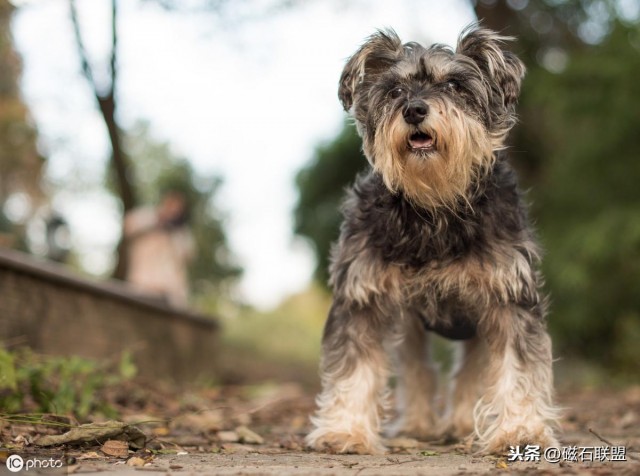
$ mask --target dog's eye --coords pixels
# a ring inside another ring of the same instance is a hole
[[[457,91],[459,90],[461,86],[459,81],[455,79],[449,79],[446,83],[447,88],[453,91]]]
[[[404,92],[403,88],[397,87],[390,91],[390,94],[391,98],[396,99],[403,95],[404,93]]]

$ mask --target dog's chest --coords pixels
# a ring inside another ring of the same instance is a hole
[[[522,293],[523,286],[529,288],[532,281],[530,266],[531,256],[535,255],[535,246],[529,242],[525,217],[518,195],[513,174],[506,164],[502,163],[494,172],[484,189],[485,193],[476,196],[469,207],[462,207],[454,212],[446,209],[431,211],[416,208],[399,194],[391,194],[374,173],[359,179],[345,205],[345,221],[343,225],[339,251],[334,262],[334,284],[359,303],[365,304],[371,295],[383,296],[409,304],[421,305],[420,301],[427,295],[431,301],[454,301],[464,307],[474,306],[485,296],[493,296],[502,302]]]
[[[401,207],[388,209],[382,214],[369,222],[371,226],[360,230],[342,243],[344,249],[342,254],[348,264],[347,268],[336,267],[341,278],[336,279],[347,295],[361,304],[366,304],[372,295],[382,296],[403,306],[412,302],[417,307],[436,306],[445,301],[455,302],[466,297],[468,289],[478,287],[480,281],[487,280],[482,257],[488,252],[484,250],[482,232],[477,224],[468,224],[465,228],[458,223],[429,221]]]
[[[464,216],[448,212],[436,213],[415,210],[411,205],[400,197],[393,197],[387,205],[371,211],[370,226],[367,231],[369,246],[373,249],[383,262],[403,267],[410,276],[420,275],[429,270],[436,270],[441,274],[447,267],[485,253],[486,243],[486,227],[483,222],[485,218],[479,214],[468,213]]]

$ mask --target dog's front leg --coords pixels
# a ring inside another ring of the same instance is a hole
[[[307,444],[315,449],[344,453],[358,453],[367,454],[382,453],[385,449],[380,440],[379,432],[385,404],[387,372],[387,362],[383,347],[386,323],[384,317],[373,306],[365,307],[335,302],[324,330],[321,367],[322,393],[317,397],[318,411],[312,419],[315,429],[307,436]]]
[[[551,342],[541,316],[531,310],[515,305],[496,305],[481,324],[480,330],[489,347],[489,359],[487,371],[487,390],[475,408],[474,414],[477,436],[484,452],[501,453],[511,446],[531,444],[545,447],[558,445],[553,429],[557,422],[558,412],[553,403],[553,388]]]

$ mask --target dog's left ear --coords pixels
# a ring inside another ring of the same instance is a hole
[[[459,38],[456,53],[468,57],[473,60],[491,83],[492,89],[502,95],[504,106],[508,109],[514,108],[519,96],[521,83],[525,73],[525,66],[515,54],[503,48],[505,42],[514,41],[512,37],[502,36],[489,29],[480,28],[476,25],[472,25],[463,31]]]

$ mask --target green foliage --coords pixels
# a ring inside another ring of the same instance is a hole
[[[640,329],[640,194],[637,183],[640,172],[640,137],[637,132],[640,126],[640,84],[636,79],[640,73],[640,53],[628,40],[638,29],[617,24],[613,32],[602,44],[574,52],[566,70],[560,75],[554,75],[539,68],[531,70],[527,85],[530,94],[525,99],[544,107],[543,120],[536,125],[545,139],[540,145],[542,174],[532,190],[540,230],[547,252],[545,272],[553,300],[551,327],[563,351],[587,356],[625,371],[636,368],[640,355],[636,342]]]
[[[95,411],[112,417],[114,411],[100,400],[100,392],[109,387],[129,380],[135,376],[137,370],[131,360],[131,355],[124,352],[116,366],[105,365],[75,356],[67,357],[43,357],[26,350],[15,352],[0,349],[0,408],[7,413],[29,412],[34,413],[53,413],[74,416],[82,420]]]
[[[17,380],[13,355],[1,348],[0,349],[0,391],[8,390],[9,391],[15,391],[17,388]]]
[[[344,196],[344,189],[353,182],[357,173],[365,168],[367,163],[361,149],[361,142],[354,125],[346,123],[336,139],[318,146],[310,163],[297,174],[296,182],[299,192],[299,198],[295,210],[295,233],[306,237],[313,243],[317,259],[315,276],[319,282],[326,283],[328,279],[328,259],[331,245],[338,237],[341,216],[338,211]]]
[[[18,89],[21,70],[21,61],[14,48],[10,30],[10,23],[14,8],[7,0],[0,0],[0,245],[8,245],[25,250],[24,236],[25,232],[23,221],[29,217],[21,217],[15,222],[5,214],[4,205],[12,196],[20,196],[27,199],[32,208],[42,197],[40,186],[40,177],[43,159],[39,154],[36,147],[37,132],[30,119],[28,110],[22,99]]]
[[[182,192],[186,198],[190,212],[190,220],[189,225],[195,241],[195,258],[190,265],[189,271],[192,288],[195,292],[212,291],[218,295],[232,282],[240,276],[242,270],[234,260],[228,246],[228,242],[224,228],[225,217],[216,204],[216,195],[223,181],[218,177],[206,177],[198,175],[186,159],[175,154],[168,143],[158,141],[151,136],[148,123],[140,122],[127,135],[126,148],[134,168],[135,175],[138,179],[137,192],[142,204],[147,205],[157,205],[163,193],[170,190],[176,190]]]
[[[121,356],[118,367],[118,374],[122,379],[126,380],[130,380],[134,378],[137,374],[137,368],[133,360],[133,356],[131,352],[125,350]]]

